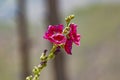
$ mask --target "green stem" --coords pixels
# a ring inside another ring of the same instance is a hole
[[[34,67],[33,71],[31,72],[33,72],[33,76],[31,75],[27,77],[26,76],[26,80],[39,80],[39,77],[42,70],[47,66],[47,62],[50,60],[54,59],[55,58],[55,54],[54,54],[56,50],[57,46],[55,45],[53,45],[52,49],[50,51],[49,55],[47,57],[46,53],[42,53],[41,57],[40,58],[41,61],[39,65]]]

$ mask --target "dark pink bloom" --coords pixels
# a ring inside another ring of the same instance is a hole
[[[80,46],[80,34],[77,34],[77,25],[75,24],[70,24],[70,31],[68,35],[68,39],[66,40],[65,47],[65,51],[69,54],[73,54],[71,52],[72,48],[72,44],[74,41],[75,44]]]
[[[64,47],[66,52],[68,52],[66,53],[71,55],[72,53],[71,54],[72,47],[72,43],[73,43],[71,39],[67,39]]]
[[[72,23],[71,25],[70,23],[70,29],[69,36],[70,38],[75,44],[80,46],[80,34],[77,34],[77,25]]]
[[[63,25],[58,25],[52,26],[54,25],[49,25],[48,29],[44,36],[43,37],[51,42],[55,44],[62,44],[66,42],[66,38],[62,33],[63,29]]]

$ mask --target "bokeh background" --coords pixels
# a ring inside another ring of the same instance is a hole
[[[23,76],[25,69],[26,71],[28,70],[31,74],[31,71],[34,65],[38,65],[40,61],[39,57],[43,51],[47,48],[50,49],[49,45],[50,46],[48,41],[43,39],[42,37],[49,23],[50,24],[65,23],[65,22],[64,18],[70,14],[74,14],[76,18],[72,21],[77,24],[78,24],[78,31],[81,35],[81,46],[77,48],[74,44],[73,47],[72,52],[73,52],[72,56],[67,55],[64,53],[62,53],[63,57],[56,62],[65,63],[57,66],[61,66],[59,68],[55,69],[57,67],[53,66],[54,60],[49,62],[48,61],[48,66],[42,71],[41,76],[41,80],[120,80],[120,24],[120,0],[0,0],[0,80],[25,80]],[[62,79],[63,75],[61,75],[62,71],[66,79]],[[56,74],[62,77],[56,78]],[[55,73],[55,70],[57,70],[57,73]],[[49,3],[52,7],[50,8]],[[24,67],[28,68],[27,70]],[[52,5],[56,5],[55,7]],[[60,54],[59,53],[58,58]],[[24,63],[25,61],[26,65]]]

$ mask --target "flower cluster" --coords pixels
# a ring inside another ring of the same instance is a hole
[[[69,24],[67,27],[63,28],[65,27],[61,24],[57,25],[49,25],[48,28],[43,37],[45,38],[43,39],[46,39],[53,43],[54,44],[60,47],[61,46],[63,46],[65,50],[67,53],[68,54],[73,54],[71,52],[72,48],[72,44],[74,43],[79,46],[80,46],[80,34],[77,34],[77,25],[73,23]]]
[[[74,15],[72,15],[68,16],[66,19],[65,17],[66,23],[66,27],[64,28],[65,27],[61,24],[57,25],[49,25],[48,28],[43,37],[48,40],[52,43],[54,44],[52,48],[49,53],[50,54],[46,54],[47,50],[44,50],[44,51],[41,56],[40,59],[41,61],[39,65],[34,67],[32,73],[33,71],[33,75],[31,75],[27,77],[26,76],[26,80],[39,80],[39,77],[42,70],[47,66],[47,62],[50,60],[54,59],[55,57],[55,53],[57,50],[58,52],[60,48],[64,48],[64,49],[67,53],[68,54],[72,54],[72,51],[71,53],[73,43],[74,43],[79,46],[80,46],[80,34],[77,33],[77,25],[73,23],[70,24],[70,22],[74,17]]]

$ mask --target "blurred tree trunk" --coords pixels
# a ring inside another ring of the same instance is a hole
[[[48,10],[47,17],[47,24],[53,25],[60,24],[59,12],[58,3],[59,0],[47,0],[47,12]],[[53,69],[55,74],[54,75],[55,80],[67,80],[65,72],[65,59],[63,55],[63,52],[61,52],[57,55],[56,56],[53,66]]]
[[[27,29],[28,29],[26,18],[25,12],[26,12],[25,8],[26,2],[26,0],[18,0],[18,8],[17,21],[18,27],[19,41],[20,54],[21,52],[20,56],[21,54],[21,61],[22,71],[21,69],[22,75],[22,80],[25,80],[25,77],[29,75],[29,49],[28,44],[29,44],[28,40],[29,42],[28,37],[28,33]]]

